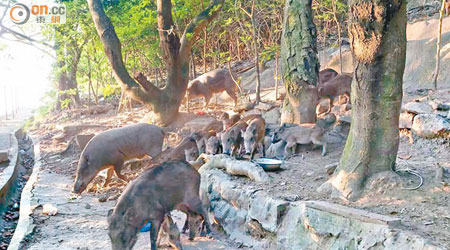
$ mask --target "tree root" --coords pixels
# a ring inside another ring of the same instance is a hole
[[[214,155],[201,154],[196,162],[190,162],[197,168],[201,162],[206,162],[198,168],[199,174],[206,170],[210,168],[214,168],[225,169],[228,174],[235,175],[239,175],[246,176],[252,180],[258,182],[266,182],[269,180],[269,176],[264,171],[262,168],[251,162],[237,160],[227,155],[222,154]]]

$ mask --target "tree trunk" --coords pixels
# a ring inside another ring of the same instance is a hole
[[[337,27],[338,35],[339,54],[340,66],[340,72],[338,73],[342,74],[343,72],[343,68],[342,51],[342,45],[341,30],[341,26],[339,21],[337,17],[336,3],[335,0],[332,0],[333,13],[333,17]]]
[[[435,68],[433,76],[433,85],[435,90],[437,90],[437,81],[439,73],[440,65],[440,52],[441,48],[442,32],[442,22],[444,14],[446,2],[448,0],[442,0],[441,6],[439,14],[439,18],[438,35],[437,42],[436,47],[437,45],[436,57],[436,61]]]
[[[254,7],[255,1],[253,0],[252,5],[251,19],[252,27],[253,47],[254,51],[254,55],[256,74],[256,97],[255,102],[257,106],[261,100],[260,94],[261,84],[260,76],[259,61],[259,57],[258,46],[256,30],[256,24],[254,15]]]
[[[279,75],[278,71],[279,67],[279,51],[277,51],[275,55],[275,68],[274,72],[275,84],[275,101],[279,100],[278,99],[278,89]]]
[[[395,165],[399,142],[399,116],[402,98],[402,79],[405,65],[406,43],[406,1],[400,1],[350,0],[349,38],[350,38],[354,64],[354,71],[351,94],[352,110],[352,121],[349,134],[342,157],[333,177],[323,187],[330,187],[334,194],[350,200],[356,200],[360,198],[366,181],[369,177],[377,173],[394,169]]]
[[[315,108],[318,100],[317,89],[316,87],[318,79],[319,63],[317,53],[316,36],[316,28],[313,22],[313,16],[311,6],[311,0],[286,0],[281,49],[281,58],[283,79],[285,84],[287,93],[282,111],[282,122],[301,124],[315,122],[316,118]]]
[[[105,14],[100,0],[88,0],[90,12],[101,40],[104,46],[105,53],[114,73],[116,80],[120,83],[133,99],[135,99],[152,107],[153,111],[156,115],[156,121],[164,125],[168,125],[176,119],[181,102],[185,94],[189,78],[189,66],[190,50],[199,32],[215,17],[222,7],[223,0],[212,0],[209,6],[192,20],[186,28],[180,40],[174,29],[174,25],[172,15],[172,4],[170,0],[157,0],[158,20],[158,27],[160,38],[160,45],[167,68],[167,84],[162,90],[155,86],[141,73],[135,76],[136,81],[130,76],[124,65],[122,58],[120,41],[109,18]]]

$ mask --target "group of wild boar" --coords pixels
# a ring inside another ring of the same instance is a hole
[[[294,154],[297,144],[312,144],[322,146],[322,155],[326,154],[327,144],[324,138],[327,129],[318,124],[284,125],[271,130],[266,128],[266,123],[261,115],[253,114],[242,117],[238,114],[230,115],[225,112],[218,120],[214,120],[184,139],[175,147],[162,151],[165,134],[161,127],[143,123],[131,125],[102,132],[92,138],[82,152],[79,160],[73,192],[80,195],[100,171],[107,169],[107,175],[104,185],[108,185],[114,172],[122,180],[129,181],[121,172],[125,161],[146,156],[152,157],[152,167],[146,170],[126,187],[114,208],[108,212],[108,229],[113,249],[132,249],[137,239],[137,233],[147,223],[151,223],[150,234],[151,249],[157,249],[158,234],[169,234],[169,244],[176,249],[182,249],[180,242],[180,233],[170,217],[170,211],[177,210],[185,212],[187,216],[183,231],[189,230],[189,239],[193,239],[199,228],[199,224],[203,224],[200,231],[210,234],[211,230],[207,214],[199,196],[200,176],[196,169],[187,162],[197,160],[200,153],[213,154],[223,153],[235,157],[242,157],[247,154],[253,160],[257,153],[265,157],[267,152],[270,157],[284,157]],[[233,78],[227,70],[215,70],[201,76],[190,83],[188,91],[191,96],[204,95],[206,106],[213,93],[226,91],[236,103],[236,87]],[[349,99],[351,76],[339,75],[331,68],[319,72],[319,95],[331,99],[340,95],[344,95]]]

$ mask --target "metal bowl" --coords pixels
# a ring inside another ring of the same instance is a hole
[[[254,160],[254,164],[255,163],[260,166],[266,171],[272,171],[279,170],[281,169],[281,165],[283,162],[283,161],[275,159],[267,158],[261,158]]]

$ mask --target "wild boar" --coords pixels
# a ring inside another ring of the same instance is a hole
[[[186,137],[178,144],[173,148],[169,149],[166,150],[162,152],[152,160],[152,164],[160,164],[165,161],[172,160],[185,160],[189,161],[196,160],[198,157],[199,153],[197,147],[196,141],[191,137]]]
[[[265,126],[265,120],[262,118],[256,118],[258,119],[253,119],[248,126],[245,131],[242,131],[244,141],[244,145],[246,154],[250,154],[251,155],[251,159],[253,159],[258,149],[260,150],[260,151],[263,155],[265,158],[265,143],[264,145],[265,131],[266,127]]]
[[[319,86],[324,84],[335,77],[338,76],[338,73],[334,70],[330,68],[327,68],[320,71],[319,72]]]
[[[241,131],[246,129],[248,125],[245,121],[239,121],[226,131],[224,131],[221,135],[221,140],[223,149],[223,153],[228,155],[235,156],[236,152],[239,156],[242,150],[243,142],[242,133]]]
[[[214,93],[219,93],[225,91],[233,100],[236,107],[237,102],[237,94],[236,96],[237,84],[232,80],[237,78],[233,75],[233,78],[228,69],[217,69],[206,73],[189,82],[188,89],[188,95],[190,98],[193,97],[203,96],[205,99],[205,107],[207,107],[211,98]]]
[[[82,152],[79,161],[73,191],[78,194],[82,193],[95,176],[102,170],[108,169],[104,186],[108,185],[114,171],[119,178],[127,181],[127,178],[120,173],[123,165],[124,161],[134,158],[140,158],[146,155],[154,157],[161,152],[164,138],[164,132],[160,127],[150,124],[140,123],[110,130],[99,133],[91,139]]]
[[[311,123],[307,123],[299,125],[294,125],[290,127],[284,124],[274,131],[272,138],[272,143],[276,143],[282,140],[286,141],[285,152],[285,157],[295,153],[295,151],[297,144],[308,144],[313,143],[314,145],[318,145],[322,146],[322,156],[326,155],[327,144],[324,137],[326,130],[315,124]]]
[[[336,77],[332,79],[327,82],[321,87],[319,87],[318,92],[319,97],[328,98],[330,99],[330,106],[328,112],[330,112],[333,105],[333,101],[335,97],[343,95],[345,95],[347,99],[347,103],[351,102],[350,101],[351,84],[352,80],[352,76],[348,74],[344,74]]]
[[[223,125],[223,130],[227,130],[228,129],[241,119],[241,116],[239,114],[235,114],[230,117],[229,117],[228,113],[224,113],[221,118]]]
[[[216,136],[211,136],[208,140],[206,144],[206,154],[209,154],[214,155],[220,153],[221,153],[222,149],[221,143],[219,138]]]
[[[198,150],[200,154],[204,153],[206,149],[206,143],[209,137],[214,136],[218,133],[222,131],[222,125],[221,121],[213,120],[202,128],[201,130],[194,132],[190,135],[196,140]]]
[[[209,220],[199,196],[200,175],[195,168],[185,161],[169,161],[145,171],[135,180],[128,185],[120,197],[115,208],[108,212],[108,233],[111,240],[113,250],[131,250],[136,242],[139,229],[147,222],[151,223],[150,235],[151,249],[157,249],[157,244],[158,233],[165,215],[176,209],[186,212],[190,218],[195,218],[199,215],[204,221],[207,234],[210,234],[211,230]],[[191,234],[189,238],[194,238]],[[195,233],[193,229],[191,233]]]

